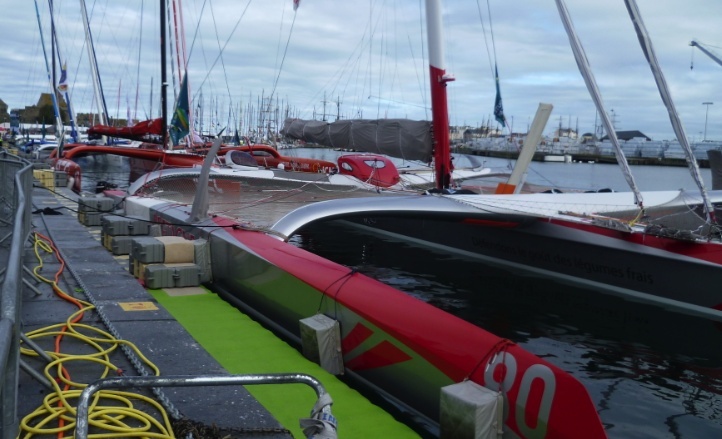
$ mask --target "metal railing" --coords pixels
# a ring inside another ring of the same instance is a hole
[[[2,413],[0,417],[0,434],[3,439],[15,438],[18,430],[17,400],[18,396],[20,317],[22,301],[23,247],[31,228],[31,201],[33,178],[32,163],[3,151],[0,156],[0,250],[3,254],[1,261],[7,264],[0,292],[0,402]]]
[[[296,383],[305,384],[313,388],[316,393],[318,399],[311,413],[312,418],[301,422],[302,426],[305,424],[304,432],[310,437],[315,437],[315,433],[325,433],[321,437],[336,438],[336,422],[331,412],[332,401],[321,382],[309,375],[296,373],[283,374],[210,376],[158,376],[136,377],[128,376],[102,379],[88,385],[82,392],[78,400],[75,438],[84,439],[88,438],[89,422],[89,412],[91,399],[95,393],[101,390],[110,388],[155,387],[164,387],[183,386],[187,387],[268,384],[287,384]]]

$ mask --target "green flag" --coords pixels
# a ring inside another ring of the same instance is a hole
[[[187,81],[187,71],[184,75],[180,90],[169,129],[173,145],[174,146],[178,145],[181,139],[189,134],[189,105]]]

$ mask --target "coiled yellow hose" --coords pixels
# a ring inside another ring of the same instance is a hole
[[[123,371],[111,361],[110,356],[119,346],[127,346],[158,376],[160,371],[133,343],[115,338],[108,332],[93,326],[79,323],[85,313],[96,308],[92,304],[73,297],[62,290],[57,283],[65,264],[50,239],[36,233],[34,249],[38,263],[33,272],[39,280],[51,284],[54,292],[60,297],[77,306],[78,310],[70,315],[65,322],[28,332],[25,336],[34,341],[46,338],[54,338],[55,350],[45,352],[53,360],[45,366],[44,373],[54,390],[44,398],[41,406],[21,420],[19,438],[30,438],[37,435],[55,435],[59,438],[66,437],[66,433],[72,434],[76,424],[76,402],[87,383],[74,382],[69,369],[82,368],[85,374],[94,365],[99,365],[97,380],[112,374],[122,375]],[[114,438],[118,437],[169,438],[174,436],[169,418],[164,408],[157,401],[143,395],[129,392],[104,390],[94,394],[89,413],[90,438]],[[43,265],[42,252],[53,253],[61,265],[53,280],[40,276]],[[66,337],[74,340],[73,349],[86,352],[68,353],[63,351],[61,341]],[[21,354],[32,357],[40,356],[36,351],[21,346]]]

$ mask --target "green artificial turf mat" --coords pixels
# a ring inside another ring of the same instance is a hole
[[[338,422],[338,436],[345,439],[362,438],[416,438],[420,437],[411,428],[400,422],[316,364],[309,361],[298,351],[213,293],[185,296],[170,296],[161,290],[148,290],[153,296],[230,374],[302,373],[310,375],[319,380],[333,399],[332,411]],[[308,416],[316,400],[316,395],[312,388],[303,384],[285,384],[281,385],[251,385],[245,387],[281,424],[292,432],[295,438],[305,438],[299,426],[299,419]]]

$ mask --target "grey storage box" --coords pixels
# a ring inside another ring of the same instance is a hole
[[[133,235],[148,235],[150,223],[138,218],[113,215],[105,215],[101,221],[104,233],[112,236]]]
[[[105,215],[97,211],[84,211],[82,212],[78,212],[78,221],[82,224],[86,226],[101,226],[101,218]]]
[[[113,215],[106,215],[102,218],[101,223],[102,229],[105,234],[111,236],[120,236],[129,235],[129,225],[131,220],[121,216]]]
[[[131,248],[132,237],[128,236],[109,236],[110,246],[109,250],[115,255],[129,255]]]
[[[131,252],[132,258],[143,264],[163,263],[165,255],[164,250],[164,243],[160,240],[154,237],[134,237],[132,241]]]
[[[56,171],[58,170],[54,171],[54,181],[55,187],[63,187],[67,186],[68,181],[66,172],[62,171]]]
[[[188,263],[182,263],[178,264],[153,264],[145,266],[144,280],[146,287],[152,289],[180,287],[188,287],[200,285],[200,269],[196,264]]]
[[[78,200],[78,212],[90,212],[109,213],[113,210],[115,205],[113,199],[106,197],[90,196],[92,197],[80,197]]]
[[[200,267],[201,273],[201,283],[209,282],[212,277],[210,253],[210,242],[204,239],[198,239],[193,241],[194,249],[194,263]]]
[[[137,236],[140,235],[150,235],[150,229],[151,223],[141,218],[129,216],[127,218],[132,219],[131,224],[129,224],[129,235]]]

